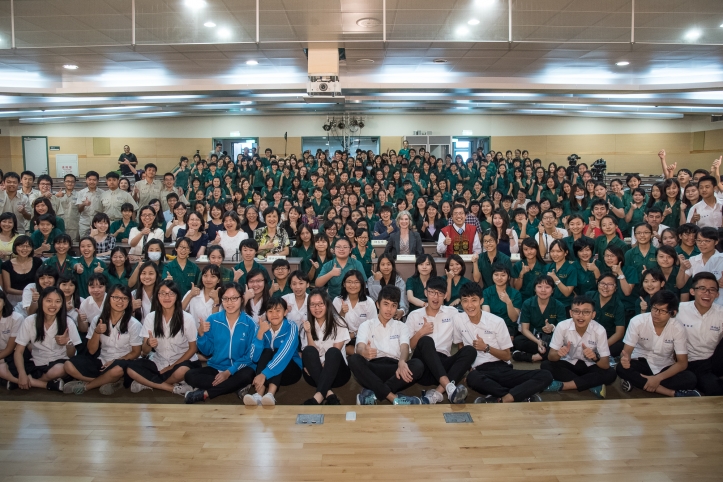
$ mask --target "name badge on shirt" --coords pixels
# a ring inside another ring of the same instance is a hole
[[[366,318],[367,316],[367,314],[365,313],[363,313],[358,316],[361,318]]]
[[[664,343],[669,344],[673,344],[674,342],[674,340],[672,339],[664,339]]]
[[[399,335],[390,335],[389,339],[392,340],[399,339]]]
[[[443,323],[447,323],[452,321],[452,319],[450,318],[444,318],[440,321]]]
[[[718,332],[720,331],[720,327],[718,326],[713,326],[713,324],[710,328],[710,331],[714,331]]]

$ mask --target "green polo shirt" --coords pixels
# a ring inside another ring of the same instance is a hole
[[[34,231],[30,236],[33,244],[34,249],[39,248],[44,242],[50,245],[50,249],[45,253],[55,253],[54,241],[56,237],[62,234],[60,230],[54,227],[48,235],[47,242],[44,238],[44,235],[38,230]]]
[[[262,273],[266,281],[267,285],[270,285],[271,281],[268,271],[265,267],[254,260],[251,269],[259,269]],[[246,284],[246,276],[248,272],[245,267],[243,260],[234,266],[234,270],[241,270],[244,274],[239,278],[238,283],[244,285]]]
[[[65,262],[61,265],[58,261],[57,254],[48,259],[42,264],[53,267],[57,270],[59,275],[74,279],[76,273],[74,267],[78,262],[77,258],[73,258],[66,255]]]
[[[622,267],[622,271],[629,285],[634,285],[631,293],[628,297],[621,291],[620,280],[617,280],[617,286],[616,295],[622,303],[625,310],[633,312],[635,308],[635,301],[639,296],[639,287],[642,273],[633,266],[629,266],[626,264]],[[598,260],[597,262],[601,275],[612,271],[611,268]]]
[[[449,305],[456,300],[460,298],[459,295],[461,287],[467,283],[471,283],[472,281],[464,277],[461,277],[460,281],[455,285],[453,280],[452,284],[451,299],[447,302],[445,302],[445,305]],[[447,276],[442,276],[446,284],[447,280]]]
[[[413,296],[422,301],[427,302],[427,298],[425,294],[425,286],[421,280],[419,276],[412,276],[406,280],[406,291],[412,291]],[[419,307],[410,304],[410,312],[414,309],[418,309]]]
[[[495,286],[492,277],[492,265],[495,263],[500,263],[506,266],[511,273],[512,269],[512,265],[509,257],[505,254],[497,251],[496,255],[491,262],[487,252],[483,252],[479,254],[477,264],[485,287]]]
[[[89,296],[88,283],[89,278],[94,274],[94,269],[100,266],[105,269],[107,264],[94,257],[87,265],[84,257],[80,257],[76,264],[80,264],[83,268],[83,273],[79,274],[75,274],[78,284],[78,289],[80,297],[85,298]],[[107,276],[107,272],[103,273],[108,277]]]
[[[174,260],[164,264],[161,276],[162,279],[165,279],[169,273],[179,289],[182,295],[191,290],[192,285],[200,275],[200,269],[195,263],[188,259],[183,270],[176,259]]]
[[[138,227],[138,223],[134,221],[130,221],[127,225],[123,226],[123,219],[112,222],[109,228],[109,233],[114,233],[124,226],[124,229],[119,235],[115,237],[117,243],[121,243],[124,238],[128,242],[130,231],[133,227]]]
[[[111,266],[106,270],[105,274],[109,281],[109,287],[115,285],[121,285],[128,286],[129,278],[132,272],[133,271],[123,271],[120,276],[116,276],[116,271]]]
[[[579,294],[588,292],[596,289],[597,283],[594,272],[589,270],[584,269],[579,261],[575,261],[575,269],[577,273],[577,283],[575,293]]]
[[[677,228],[680,224],[680,208],[681,202],[679,199],[671,206],[667,200],[667,195],[665,201],[658,201],[652,206],[658,208],[664,213],[666,208],[670,207],[672,212],[664,217],[661,223],[662,224],[672,228]]]
[[[605,235],[602,235],[596,238],[594,247],[593,254],[598,254],[601,259],[604,254],[605,249],[609,246],[616,246],[622,249],[623,253],[626,253],[631,247],[624,241],[615,235],[609,243]]]
[[[573,247],[575,240],[572,235],[565,237],[562,239],[566,244],[568,246],[569,256],[571,260],[573,260],[577,261],[577,256],[575,255]],[[593,241],[595,241],[591,238],[587,238]],[[585,237],[584,234],[583,237]]]
[[[221,276],[221,283],[222,285],[226,283],[233,282],[234,274],[232,270],[221,266],[219,268]],[[197,287],[202,287],[202,269],[199,269],[198,274],[194,282]]]
[[[530,271],[523,276],[522,285],[520,292],[523,299],[528,299],[535,296],[534,283],[538,276],[546,273],[547,269],[545,264],[537,261]],[[514,264],[511,271],[511,276],[518,279],[523,267],[528,265],[527,258]]]
[[[65,222],[62,217],[56,216],[56,224],[55,229],[58,229],[61,233],[66,231],[65,230]],[[30,235],[38,230],[35,224],[31,222],[30,227],[30,232],[26,234]]]
[[[548,301],[547,305],[544,310],[540,310],[538,297],[534,296],[527,299],[522,303],[520,321],[523,325],[526,323],[530,325],[530,330],[533,334],[544,333],[542,330],[545,324],[545,319],[550,324],[555,325],[568,318],[563,304],[551,297]]]
[[[605,328],[608,338],[615,334],[616,327],[620,326],[625,327],[625,310],[622,303],[618,298],[616,292],[607,303],[602,308],[600,305],[600,293],[597,291],[590,291],[585,294],[590,297],[594,302],[595,320]]]
[[[576,287],[578,283],[576,266],[574,261],[565,261],[559,270],[556,267],[555,263],[546,264],[547,272],[548,273],[555,271],[562,284],[569,287],[569,286]],[[553,298],[559,301],[567,308],[571,307],[575,294],[575,290],[568,296],[564,296],[556,285],[553,295]]]
[[[686,260],[693,256],[700,254],[700,252],[696,245],[693,249],[693,250],[690,255],[681,248],[678,244],[675,248],[677,254],[682,254],[685,258]]]
[[[303,245],[300,247],[295,247],[295,246],[291,248],[291,257],[298,257],[303,259],[301,260],[308,260],[312,256],[314,248],[312,243],[308,249],[303,247]]]
[[[372,277],[372,272],[373,260],[377,257],[373,256],[375,251],[373,247],[367,244],[367,248],[363,257],[357,247],[353,248],[350,255],[360,262],[364,268],[364,274],[366,278]]]
[[[641,274],[644,269],[650,269],[658,266],[657,261],[657,248],[650,244],[647,255],[643,256],[637,244],[625,253],[625,266],[634,266]]]
[[[325,275],[331,271],[335,267],[340,267],[341,271],[340,275],[332,277],[326,284],[328,295],[332,299],[341,295],[341,287],[342,281],[346,273],[352,270],[357,270],[361,273],[365,273],[364,266],[359,260],[349,257],[344,267],[341,267],[336,258],[326,262],[321,268],[317,278]]]
[[[311,202],[312,205],[314,210],[315,215],[319,216],[323,215],[330,206],[330,203],[326,201],[322,198],[321,203],[317,202],[316,198],[313,198]]]
[[[282,289],[280,285],[279,284],[280,289],[273,294],[272,297],[277,298],[283,297],[284,295],[288,294],[293,293],[290,286],[290,281],[288,277],[285,285]]]
[[[513,336],[517,335],[519,332],[517,321],[510,318],[507,312],[507,306],[499,297],[496,286],[492,285],[484,289],[483,293],[484,299],[483,304],[489,306],[491,313],[500,317],[504,320],[510,335]],[[505,291],[512,301],[513,306],[518,309],[521,309],[522,305],[522,297],[520,292],[508,286]]]

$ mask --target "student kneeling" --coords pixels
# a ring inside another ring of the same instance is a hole
[[[651,313],[644,313],[634,317],[630,322],[623,341],[624,345],[620,362],[616,367],[617,374],[621,379],[621,388],[626,392],[631,392],[634,386],[639,389],[672,397],[701,396],[695,389],[697,378],[693,372],[686,370],[688,363],[687,336],[682,323],[675,319],[679,306],[679,301],[676,295],[667,290],[660,290],[650,298]]]
[[[483,290],[477,283],[468,283],[460,289],[461,304],[464,311],[454,316],[454,342],[466,347],[471,345],[476,351],[476,357],[472,364],[473,370],[466,376],[469,387],[488,397],[478,397],[474,403],[541,401],[537,394],[550,384],[552,377],[549,373],[539,370],[514,370],[510,362],[511,356],[510,349],[513,345],[507,325],[502,318],[482,310]]]
[[[357,380],[364,388],[357,396],[357,405],[372,405],[385,398],[396,405],[422,404],[420,398],[402,395],[398,393],[416,382],[423,375],[424,365],[420,359],[408,360],[410,339],[406,324],[394,318],[400,303],[401,295],[400,289],[393,285],[385,285],[380,291],[377,299],[378,317],[364,322],[360,325],[356,338],[355,354],[348,357],[349,367]]]
[[[541,369],[551,372],[554,379],[545,391],[576,390],[580,391],[589,390],[600,398],[605,398],[606,392],[605,386],[614,382],[616,378],[615,370],[609,364],[610,353],[607,340],[607,333],[604,327],[592,319],[595,315],[593,300],[587,296],[577,296],[572,301],[571,318],[559,323],[553,333],[548,359],[542,362]]]

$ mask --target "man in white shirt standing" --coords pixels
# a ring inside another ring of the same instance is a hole
[[[470,388],[486,396],[477,398],[474,403],[504,403],[528,401],[533,402],[542,401],[538,394],[552,382],[552,374],[543,370],[514,370],[510,362],[512,342],[506,325],[503,319],[486,311],[482,311],[481,306],[483,298],[482,288],[477,283],[468,283],[460,289],[461,304],[465,312],[454,314],[454,342],[465,348],[474,348],[475,358],[472,364],[473,368],[467,376],[467,382]]]
[[[394,319],[401,297],[401,291],[396,286],[386,285],[381,290],[377,299],[378,317],[362,323],[357,332],[355,354],[349,356],[347,361],[353,375],[364,388],[357,397],[357,405],[374,405],[379,400],[387,399],[395,405],[421,405],[421,398],[403,395],[399,392],[415,383],[423,375],[424,365],[421,360],[413,359],[408,361],[410,340],[408,328],[404,322]]]
[[[696,224],[700,227],[709,227],[718,228],[723,226],[723,203],[719,202],[715,195],[715,189],[718,184],[718,180],[713,176],[708,175],[700,178],[698,182],[698,189],[702,200],[691,207],[687,217],[687,222]]]
[[[548,359],[542,362],[541,369],[551,372],[554,379],[546,391],[576,390],[581,392],[589,390],[600,398],[605,398],[606,386],[614,382],[616,378],[615,370],[610,367],[609,360],[610,355],[605,328],[595,321],[594,301],[587,296],[575,296],[572,303],[571,318],[558,323],[553,333]]]
[[[693,372],[697,378],[697,388],[703,395],[710,396],[723,395],[723,380],[719,377],[723,376],[723,344],[721,340],[723,336],[723,306],[715,303],[716,298],[719,297],[719,285],[715,276],[706,272],[700,272],[693,277],[691,285],[690,294],[695,297],[694,301],[680,303],[679,311],[676,318],[683,326],[687,335],[688,363],[687,370]]]
[[[410,345],[414,351],[412,358],[421,360],[426,368],[418,383],[422,385],[439,384],[435,389],[427,390],[422,398],[422,403],[435,404],[441,402],[445,391],[451,403],[455,404],[464,403],[468,392],[465,386],[456,384],[470,368],[476,356],[476,350],[471,346],[465,346],[451,356],[451,348],[453,343],[454,327],[453,319],[458,312],[456,308],[443,305],[447,289],[447,282],[439,276],[428,280],[425,292],[428,306],[412,311],[408,316],[406,323],[412,335]]]
[[[650,298],[650,313],[643,313],[632,318],[624,338],[624,346],[619,363],[616,367],[616,371],[621,380],[621,389],[626,392],[632,391],[633,387],[650,392],[672,397],[701,396],[695,389],[697,377],[691,372],[686,370],[688,363],[687,338],[685,330],[681,323],[675,319],[679,306],[679,300],[675,294],[667,290],[660,290]]]
[[[676,286],[681,290],[690,278],[701,272],[706,272],[710,273],[718,280],[719,292],[719,296],[715,299],[715,303],[723,306],[723,253],[717,252],[716,247],[719,238],[717,229],[709,227],[705,227],[700,230],[696,236],[696,245],[700,252],[700,254],[693,256],[686,260],[683,254],[679,255],[681,268],[678,273],[676,280]]]

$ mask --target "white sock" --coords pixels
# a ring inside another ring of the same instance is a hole
[[[451,382],[446,385],[446,390],[448,397],[451,397],[456,389],[456,384],[455,386],[454,382]]]

